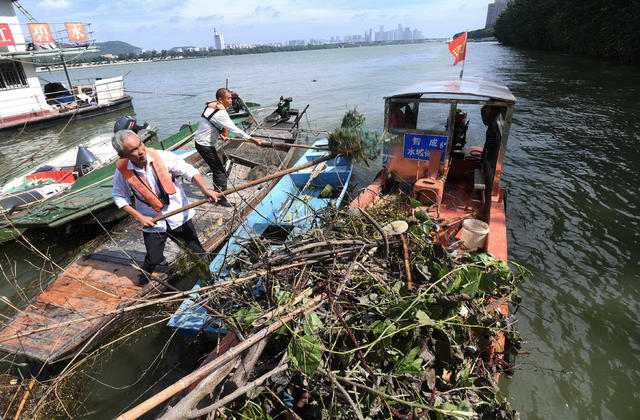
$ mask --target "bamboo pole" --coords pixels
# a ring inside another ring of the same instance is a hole
[[[19,417],[29,396],[30,392],[32,388],[35,383],[35,378],[32,378],[26,391],[25,392],[17,411],[15,415],[14,420],[18,420]]]
[[[291,143],[287,143],[268,141],[261,140],[261,144],[258,146],[265,147],[269,147],[285,149],[294,148],[298,148],[315,150],[322,151],[330,151],[330,148],[324,148],[316,146],[297,144]],[[235,138],[227,138],[227,141],[234,141],[255,144],[257,143],[247,139]]]
[[[237,356],[247,349],[271,334],[300,313],[306,313],[312,310],[327,297],[324,293],[317,296],[281,319],[253,335],[229,350],[224,354],[179,380],[159,393],[153,396],[127,412],[119,416],[116,420],[131,420],[136,419],[167,399],[189,386],[189,385]]]
[[[226,190],[221,193],[224,196],[231,194],[231,193],[246,189],[262,183],[267,182],[285,175],[311,167],[334,158],[336,156],[330,153],[329,155],[322,157],[301,165],[295,166],[255,180],[245,184]],[[181,208],[167,213],[153,219],[154,223],[174,215],[209,202],[209,198],[204,198]]]
[[[404,234],[402,233],[399,235],[402,242],[403,254],[403,258],[407,279],[406,288],[407,286],[407,291],[412,291],[413,287],[411,270],[410,266],[408,246],[407,241]]]
[[[169,302],[178,299],[185,298],[193,294],[194,290],[189,290],[183,292],[177,293],[164,297],[129,306],[125,303],[117,309],[72,320],[62,322],[47,326],[24,331],[20,331],[8,336],[0,337],[0,343],[28,336],[33,334],[93,320],[109,316],[115,316],[165,302]],[[261,270],[248,276],[240,278],[217,283],[213,285],[201,287],[197,293],[201,293],[216,289],[238,285],[270,273],[276,272],[300,266],[319,262],[321,260],[317,259],[315,260],[308,260],[276,267],[266,270]]]

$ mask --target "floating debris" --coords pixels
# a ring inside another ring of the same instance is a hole
[[[506,263],[487,254],[450,253],[433,240],[439,221],[431,219],[423,212],[407,215],[405,197],[392,197],[378,202],[365,212],[331,210],[301,237],[273,240],[255,237],[245,245],[243,255],[237,256],[233,278],[210,286],[197,302],[217,311],[211,318],[231,332],[218,342],[207,363],[179,383],[192,383],[194,378],[204,378],[192,391],[167,407],[163,418],[210,416],[214,418],[300,418],[304,419],[353,418],[443,419],[448,418],[512,419],[518,416],[497,390],[497,375],[511,368],[520,340],[511,320],[497,309],[516,295],[516,285],[527,273],[519,265],[514,275]],[[146,401],[161,402],[167,398],[161,393]],[[401,236],[405,236],[409,259],[405,258]],[[413,280],[413,288],[407,288],[409,274]]]

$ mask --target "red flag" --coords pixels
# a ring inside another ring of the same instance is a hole
[[[465,60],[466,52],[467,36],[467,32],[465,32],[460,36],[449,43],[449,51],[453,54],[456,59],[453,65],[457,65],[461,61]]]

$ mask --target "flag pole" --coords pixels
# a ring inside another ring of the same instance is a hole
[[[464,50],[464,56],[465,58],[461,61],[463,61],[463,65],[461,70],[459,78],[462,79],[463,77],[464,69],[466,61],[466,50],[468,39],[468,34],[465,38],[465,42],[463,52]],[[467,34],[467,32],[464,33]]]

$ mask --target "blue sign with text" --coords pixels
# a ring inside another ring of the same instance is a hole
[[[430,150],[438,150],[446,152],[448,141],[448,136],[443,136],[431,135],[415,134],[405,133],[404,138],[403,156],[405,159],[424,160],[429,160]],[[441,162],[444,162],[445,157],[445,153],[442,153]]]

